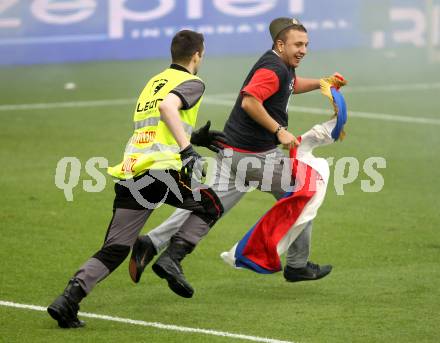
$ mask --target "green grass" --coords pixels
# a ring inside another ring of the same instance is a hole
[[[440,272],[438,266],[440,256],[439,213],[438,209],[439,145],[438,125],[414,124],[351,117],[348,124],[346,141],[318,150],[319,156],[354,156],[361,162],[361,173],[356,181],[344,187],[345,196],[338,196],[330,182],[326,199],[314,224],[312,260],[321,263],[331,263],[336,267],[330,276],[318,282],[287,284],[280,273],[267,276],[231,269],[220,260],[219,253],[230,248],[274,202],[269,195],[255,192],[249,194],[226,216],[222,219],[184,264],[186,275],[196,289],[195,298],[188,300],[177,297],[148,269],[138,286],[129,281],[126,262],[87,297],[81,304],[83,311],[157,322],[304,342],[438,342]],[[83,172],[72,202],[66,202],[62,191],[55,187],[54,178],[56,164],[63,156],[76,156],[84,164],[90,157],[103,156],[113,164],[118,163],[130,131],[133,105],[16,111],[1,111],[0,160],[2,164],[0,171],[0,244],[1,274],[0,300],[45,306],[63,289],[69,277],[101,245],[111,214],[113,195],[111,178],[107,177],[107,187],[102,193],[85,193],[81,181],[90,178]],[[40,66],[0,69],[0,104],[14,104],[105,99],[135,98],[148,77],[166,65],[167,61],[134,61]],[[45,313],[0,307],[0,340],[6,342],[137,342],[240,342],[233,339],[176,332],[89,319],[85,330],[61,331]],[[338,70],[346,75],[352,86],[439,82],[439,65],[428,65],[415,52],[397,51],[399,58],[388,60],[383,55],[355,51],[347,53],[312,53],[297,74],[316,77]],[[438,89],[422,91],[346,93],[349,110],[440,118]],[[207,58],[201,72],[210,95],[236,92],[255,57]],[[361,179],[370,179],[362,170],[362,163],[370,156],[386,157],[387,168],[381,170],[386,184],[380,193],[361,192]],[[215,128],[222,128],[230,107],[204,104],[200,110],[199,124],[211,119]],[[326,117],[291,112],[290,128],[298,135]],[[295,97],[294,105],[327,108],[329,103],[316,93]],[[160,207],[146,224],[145,233],[171,214],[171,208]],[[64,90],[63,85],[72,80],[79,87],[73,91]]]

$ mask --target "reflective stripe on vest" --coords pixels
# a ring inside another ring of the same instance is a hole
[[[152,169],[169,169],[180,170],[182,166],[179,153],[180,148],[165,123],[160,120],[159,104],[166,96],[169,92],[185,81],[194,80],[200,80],[198,77],[186,72],[169,68],[149,80],[149,81],[139,96],[134,114],[134,130],[133,134],[128,141],[124,154],[124,160],[119,164],[113,167],[108,167],[108,173],[113,176],[122,179],[127,179],[142,174],[147,170]],[[179,110],[181,122],[188,139],[189,139],[193,130],[197,117],[198,111],[202,98],[191,108],[187,110]]]
[[[171,146],[158,143],[153,143],[152,145],[146,148],[138,148],[134,146],[128,146],[125,151],[126,154],[142,153],[153,152],[161,152],[170,151],[174,153],[179,153],[180,149],[179,150],[179,146]]]
[[[134,129],[137,130],[147,126],[157,126],[160,120],[160,117],[151,117],[153,118],[148,118],[143,120],[137,121],[134,122]],[[184,130],[187,135],[191,135],[193,128],[192,126],[182,121],[182,123]]]

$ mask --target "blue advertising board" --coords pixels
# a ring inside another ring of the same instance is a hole
[[[373,8],[376,1],[345,0],[175,0],[1,0],[0,5],[0,64],[7,65],[13,64],[58,63],[80,61],[151,58],[168,56],[170,39],[179,30],[186,28],[194,29],[205,34],[208,55],[229,55],[258,53],[270,46],[270,37],[268,31],[268,25],[273,18],[281,16],[298,17],[309,30],[312,50],[361,47],[369,44],[369,37],[365,33],[365,27],[362,23],[368,21],[362,3],[369,3]],[[379,45],[387,36],[383,33],[375,38]],[[401,16],[405,19],[405,13],[399,12]]]

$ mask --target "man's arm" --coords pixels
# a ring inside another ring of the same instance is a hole
[[[183,124],[182,124],[179,112],[183,105],[182,100],[176,95],[170,92],[159,105],[159,109],[162,121],[164,121],[170,131],[175,139],[181,150],[182,150],[189,146],[190,143],[184,130]]]
[[[246,113],[255,121],[260,125],[270,132],[274,134],[276,133],[278,139],[281,144],[292,144],[299,145],[299,143],[295,137],[289,132],[283,128],[279,130],[278,129],[280,125],[270,116],[260,101],[251,95],[244,93],[243,98],[241,106]]]
[[[310,79],[306,78],[296,77],[294,89],[294,94],[299,94],[309,92],[311,91],[320,89],[320,80],[318,79]]]

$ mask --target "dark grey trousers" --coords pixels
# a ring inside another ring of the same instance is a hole
[[[113,215],[106,234],[103,246],[87,261],[79,269],[74,276],[79,282],[84,291],[88,294],[96,284],[106,277],[124,261],[154,208],[144,208],[135,198],[130,189],[117,182],[115,186],[116,198],[115,196]],[[191,215],[184,219],[180,228],[174,233],[174,237],[187,242],[195,246],[209,231],[216,221],[222,214],[223,208],[215,193],[209,188],[202,191],[200,198],[195,198],[191,190],[180,178],[177,172],[173,172],[166,176],[172,175],[180,191],[180,198],[174,193],[170,191],[170,185],[158,180],[151,183],[141,190],[141,196],[151,204],[157,204],[162,200],[167,204],[191,211]]]

